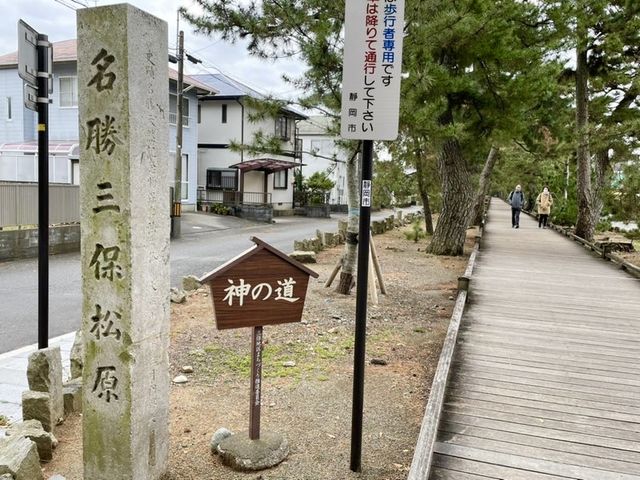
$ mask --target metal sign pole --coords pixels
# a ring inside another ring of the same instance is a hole
[[[48,316],[49,304],[49,270],[48,257],[49,235],[49,194],[48,190],[49,176],[48,116],[49,98],[49,44],[47,35],[38,34],[37,50],[38,60],[38,72],[37,76],[38,92],[37,104],[38,114],[38,122],[37,127],[38,137],[38,256],[38,345],[40,349],[48,347],[48,338],[49,320]]]
[[[361,462],[364,392],[367,307],[368,275],[370,239],[369,235],[371,210],[371,184],[373,165],[373,140],[363,140],[361,196],[358,242],[356,317],[354,357],[354,368],[353,391],[351,449],[351,456],[350,469],[355,472],[361,472]]]
[[[250,405],[250,417],[249,438],[252,440],[258,440],[260,437],[260,419],[261,397],[262,354],[263,346],[263,326],[255,326],[252,330],[252,350],[251,373]]]

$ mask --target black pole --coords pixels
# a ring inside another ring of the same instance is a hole
[[[361,472],[362,429],[363,423],[364,387],[367,308],[368,273],[369,261],[369,243],[371,192],[371,184],[373,165],[373,140],[364,140],[363,145],[361,176],[361,187],[358,244],[357,286],[354,362],[351,450],[351,458],[350,469],[355,472]]]
[[[48,348],[49,272],[48,256],[49,236],[49,219],[48,182],[49,178],[48,117],[48,74],[49,69],[48,62],[48,36],[39,34],[37,50],[38,54],[38,75],[37,79],[38,87],[38,127],[38,237],[38,349]]]

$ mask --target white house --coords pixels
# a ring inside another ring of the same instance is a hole
[[[300,144],[296,136],[296,124],[307,117],[289,108],[282,108],[277,116],[270,116],[257,120],[251,117],[259,112],[248,104],[248,99],[265,100],[265,96],[249,87],[222,74],[193,75],[192,77],[218,91],[215,95],[200,97],[198,120],[200,124],[198,131],[198,173],[199,199],[203,202],[239,205],[259,205],[272,207],[275,213],[293,210],[293,170],[300,165]],[[245,151],[234,151],[230,149],[230,144],[248,145],[252,143],[255,135],[260,133],[266,137],[276,137],[281,140],[281,154],[251,154]]]
[[[77,51],[77,41],[73,39],[53,43],[53,91],[49,113],[49,170],[51,183],[79,184],[79,177]],[[0,181],[37,182],[37,157],[38,145],[36,131],[37,114],[23,106],[23,80],[18,76],[16,52],[0,56]],[[198,106],[198,95],[216,93],[214,89],[185,74],[184,81],[182,167],[182,190],[184,210],[195,210],[197,190],[197,152],[198,123],[195,117]],[[171,172],[175,172],[175,152],[177,112],[177,72],[169,68],[169,122],[170,126],[167,144]]]
[[[330,205],[347,205],[347,192],[346,167],[347,153],[338,146],[338,138],[330,133],[330,127],[331,119],[325,116],[312,116],[307,119],[298,123],[298,134],[302,144],[302,161],[304,165],[302,169],[303,176],[307,178],[316,172],[322,171],[327,173],[330,179],[334,182],[334,186],[330,193],[329,200]]]

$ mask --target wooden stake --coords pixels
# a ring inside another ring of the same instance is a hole
[[[386,289],[382,275],[380,264],[372,234],[370,233],[370,239],[371,253],[376,274],[379,283],[381,294],[387,295]]]
[[[341,268],[342,264],[342,259],[340,258],[337,263],[327,281],[324,286],[326,288],[330,287],[333,281],[337,275]]]
[[[375,279],[374,276],[374,272],[372,256],[371,251],[369,251],[368,274],[368,284],[369,292],[371,299],[371,303],[374,305],[378,305],[379,301],[378,302],[378,297]]]

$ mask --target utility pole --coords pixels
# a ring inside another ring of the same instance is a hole
[[[174,199],[172,213],[172,234],[173,238],[179,238],[181,235],[181,204],[182,196],[181,192],[182,188],[182,151],[183,129],[183,87],[184,65],[184,32],[179,30],[178,39],[177,59],[178,67],[177,94],[176,144],[175,176]]]

